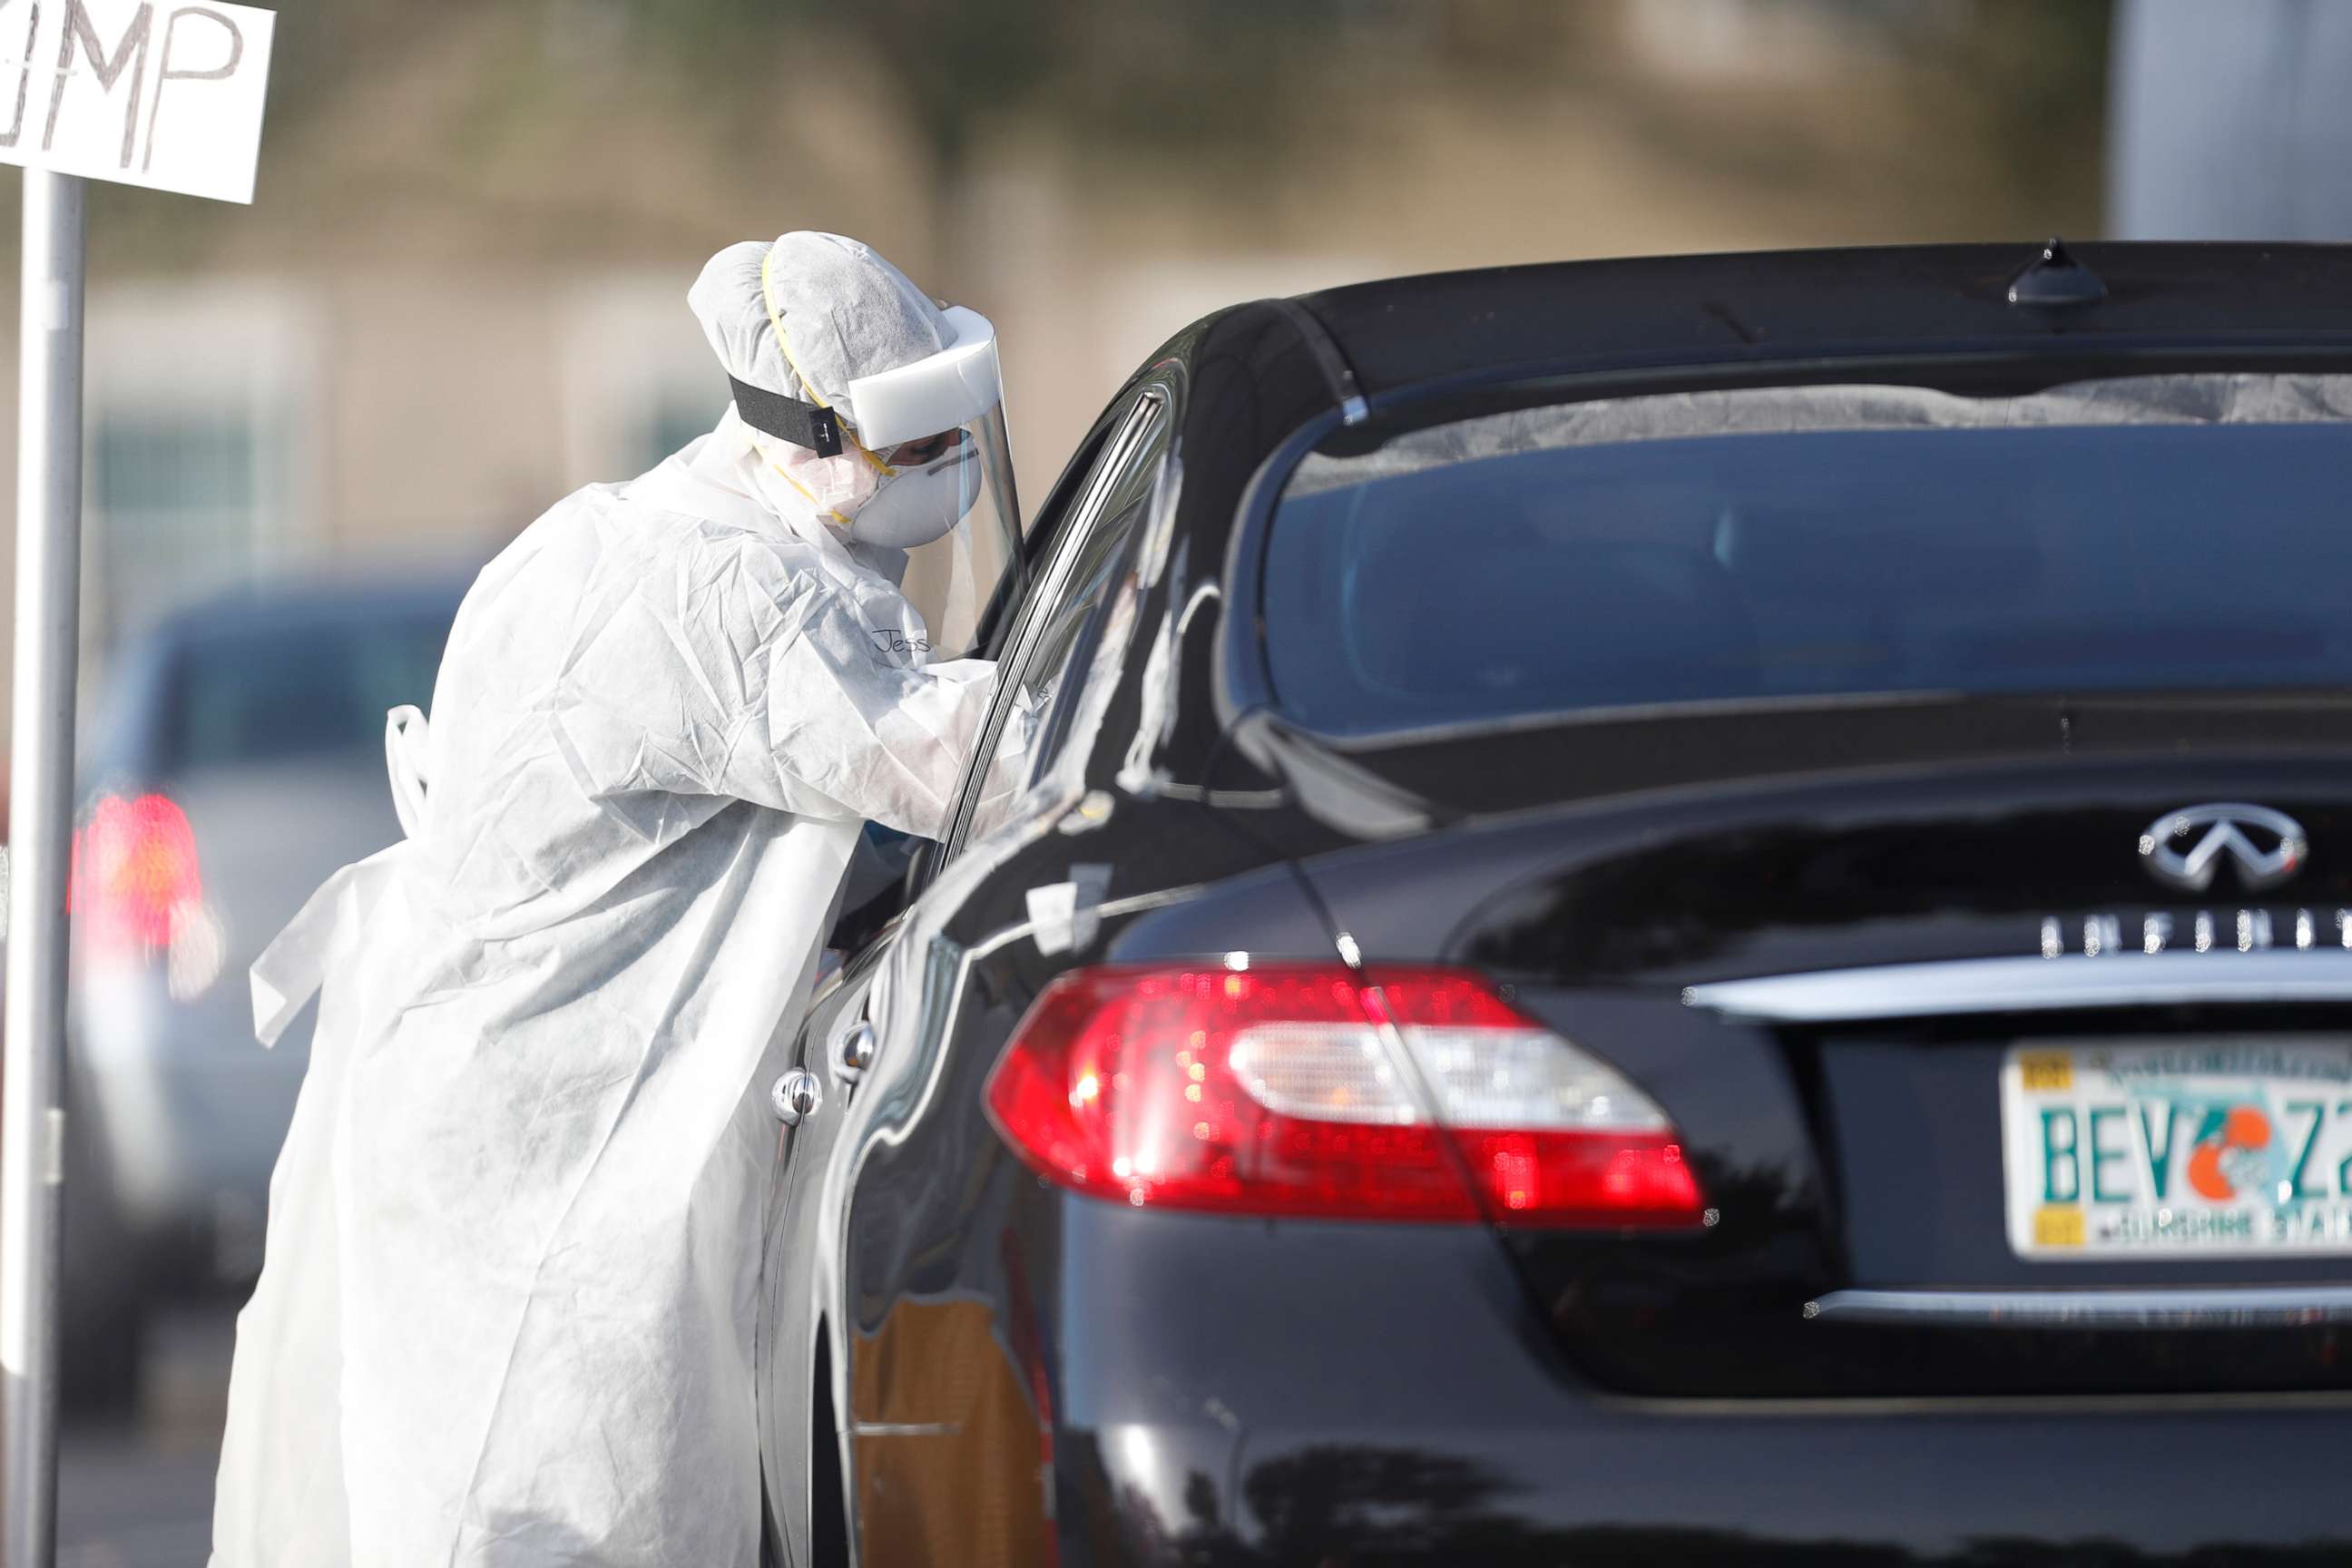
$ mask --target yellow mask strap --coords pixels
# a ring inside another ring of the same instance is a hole
[[[762,260],[761,277],[763,302],[781,352],[811,401],[820,408],[830,409],[830,405],[805,374],[793,353],[775,298],[772,282],[772,263],[774,248],[772,243]],[[885,477],[896,477],[898,471],[864,446],[854,432],[844,423],[841,427],[844,437],[873,467]]]

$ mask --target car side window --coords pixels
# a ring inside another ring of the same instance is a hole
[[[1038,598],[1048,568],[1087,508],[1106,468],[1105,460],[1132,415],[1132,405],[1123,401],[1108,408],[1075,451],[1024,532],[1025,570],[1007,577],[983,616],[979,656],[1003,663],[1030,605]],[[914,840],[901,888],[886,900],[877,900],[875,909],[859,911],[856,921],[845,916],[845,934],[861,943],[929,885],[948,859],[946,842],[959,816],[951,811],[949,832],[940,838]],[[959,804],[971,781],[968,758],[966,771],[956,790]]]
[[[1029,598],[1033,598],[1039,577],[1090,489],[1101,458],[1118,428],[1118,423],[1106,418],[1083,441],[1028,528],[1024,540],[1024,571],[1007,574],[983,612],[979,628],[978,657],[1001,660]]]
[[[1064,689],[1083,630],[1108,595],[1129,537],[1146,512],[1171,426],[1171,405],[1164,389],[1144,390],[1107,446],[1067,524],[1043,562],[1041,576],[1006,648],[1003,671],[946,845],[949,858],[972,837],[988,831],[1050,758],[1032,751],[1029,741],[1043,738],[1057,750],[1068,728],[1046,722]]]
[[[1042,722],[1023,774],[1033,784],[1053,764],[1068,735],[1066,725],[1057,722],[1074,695],[1068,682],[1081,674],[1076,662],[1090,643],[1085,633],[1099,617],[1127,557],[1127,544],[1148,512],[1171,426],[1164,407],[1155,407],[1138,433],[1135,447],[1122,469],[1113,476],[1096,519],[1081,539],[1073,540],[1067,572],[1055,601],[1044,606],[1045,620],[1019,675]]]

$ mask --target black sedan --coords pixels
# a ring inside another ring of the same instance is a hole
[[[1015,802],[976,766],[953,831],[884,907],[855,912],[785,1078],[762,1286],[761,1400],[772,1554],[803,1564],[2300,1563],[2352,1560],[2352,253],[2330,248],[2053,245],[1613,261],[1401,280],[1234,308],[1181,333],[1112,403],[1032,525],[1029,567],[992,627],[1006,679],[981,758],[1011,723],[1035,729]]]

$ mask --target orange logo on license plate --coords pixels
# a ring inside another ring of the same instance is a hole
[[[2072,1058],[2063,1053],[2021,1055],[2018,1059],[2023,1087],[2029,1093],[2068,1090],[2073,1085]]]

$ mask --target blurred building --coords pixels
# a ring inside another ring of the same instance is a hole
[[[1029,80],[1018,50],[950,123],[885,4],[851,13],[782,4],[792,23],[771,27],[753,0],[542,0],[492,6],[346,0],[284,14],[258,203],[249,211],[116,189],[93,195],[85,669],[102,677],[108,648],[167,605],[224,584],[325,563],[430,554],[479,560],[577,484],[631,476],[716,420],[726,392],[683,300],[699,263],[720,244],[812,226],[867,237],[930,289],[990,313],[1003,332],[1022,488],[1034,505],[1108,394],[1166,335],[1218,305],[1396,272],[1605,254],[2038,235],[2095,227],[2105,9],[1968,0],[1593,0],[1575,6],[1318,0],[1311,30],[1264,20],[1286,9],[1163,4],[1076,7],[1053,76]],[[2050,157],[2052,116],[2086,117],[2079,158]],[[13,384],[0,386],[0,450],[13,445]],[[1206,14],[1248,32],[1203,37]],[[1032,22],[1052,0],[1005,1]],[[1153,62],[1190,49],[1180,75]]]

